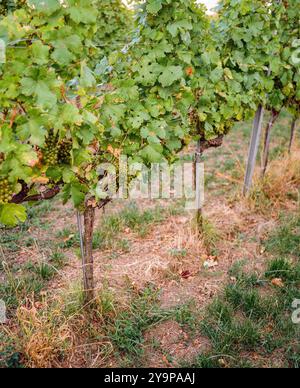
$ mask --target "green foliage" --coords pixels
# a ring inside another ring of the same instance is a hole
[[[145,349],[144,343],[145,341],[145,333],[156,325],[172,320],[177,322],[184,327],[194,331],[197,325],[196,317],[191,310],[191,306],[187,304],[168,309],[162,309],[159,305],[159,297],[160,292],[154,286],[150,285],[137,294],[133,293],[126,309],[117,312],[113,319],[108,319],[106,329],[109,337],[114,345],[117,355],[122,357],[125,362],[132,364],[136,366],[141,364]]]
[[[285,259],[274,259],[269,263],[268,268],[266,273],[266,277],[271,279],[280,278],[284,280],[288,280],[292,278],[293,278],[293,271],[292,264],[288,261]]]
[[[118,155],[127,155],[130,169],[138,163],[171,162],[191,139],[209,141],[226,134],[236,122],[251,117],[260,102],[279,110],[279,104],[294,108],[299,106],[299,68],[293,58],[299,36],[299,2],[295,0],[269,3],[262,0],[221,1],[219,21],[211,25],[203,7],[194,0],[147,0],[141,4],[137,17],[135,36],[120,53],[119,49],[131,34],[132,14],[119,1],[67,0],[62,7],[60,0],[29,0],[15,4],[22,7],[0,20],[0,37],[6,44],[6,63],[0,64],[0,181],[5,182],[0,207],[0,224],[13,225],[25,219],[25,210],[20,204],[26,197],[61,187],[65,203],[70,199],[77,208],[82,208],[88,199],[103,200],[103,194],[98,189],[99,180],[98,167],[104,163],[110,162],[119,171]],[[133,171],[129,179],[137,175]]]
[[[283,106],[288,106],[295,114],[299,109],[298,91],[299,73],[299,64],[292,60],[299,42],[299,3],[292,0],[284,2],[276,1],[270,3],[263,0],[244,0],[240,1],[222,0],[219,5],[219,15],[210,28],[211,34],[205,38],[205,48],[199,55],[199,68],[196,68],[196,76],[193,86],[196,103],[191,111],[191,120],[195,127],[197,137],[203,141],[213,139],[227,134],[236,122],[247,120],[252,117],[259,104],[265,105],[270,109],[281,111]]]
[[[101,135],[101,127],[96,116],[96,111],[91,112],[90,105],[98,102],[94,95],[86,96],[78,107],[73,101],[70,81],[75,77],[78,81],[77,94],[85,95],[92,85],[84,88],[80,84],[87,84],[88,72],[84,59],[96,52],[91,42],[96,26],[97,13],[94,8],[94,2],[69,0],[64,8],[58,0],[39,2],[29,0],[25,6],[0,21],[0,35],[7,45],[6,62],[0,65],[1,114],[3,123],[0,130],[0,152],[3,157],[0,166],[0,177],[9,181],[15,188],[15,195],[22,189],[16,182],[24,182],[33,194],[40,190],[42,184],[51,188],[55,182],[60,181],[70,184],[70,192],[78,203],[78,197],[83,199],[78,182],[80,178],[84,179],[84,164],[93,159],[91,153],[87,148],[90,142]],[[58,156],[55,142],[72,138],[72,161],[67,168],[56,164],[59,160],[65,162],[65,154]],[[17,204],[12,208],[7,205],[0,205],[0,223],[13,225],[20,212],[21,207]],[[81,168],[80,172],[76,177],[76,172]]]
[[[219,39],[222,58],[232,72],[234,81],[240,84],[242,100],[246,97],[252,99],[256,104],[260,103],[265,105],[269,108],[279,112],[285,106],[290,107],[294,113],[299,112],[299,62],[294,62],[294,56],[299,45],[300,32],[299,23],[300,4],[297,0],[275,1],[270,3],[263,0],[243,0],[235,3],[229,0],[222,0],[220,4],[220,19],[218,23],[216,35]]]
[[[28,274],[21,278],[14,277],[10,276],[8,281],[0,284],[0,299],[5,300],[8,308],[17,308],[20,302],[23,303],[26,298],[31,294],[35,294],[38,295],[41,291],[44,285],[40,274],[33,274]]]
[[[26,0],[0,0],[0,15],[3,16],[4,16],[13,11],[24,6],[26,2]]]
[[[128,356],[139,357],[143,354],[143,350],[142,345],[144,341],[143,336],[144,332],[156,324],[164,321],[168,319],[170,315],[170,313],[160,309],[158,305],[158,291],[149,286],[133,299],[128,310],[120,312],[116,318],[109,324],[111,324],[109,336],[119,352],[124,353]]]
[[[100,59],[111,54],[113,51],[121,51],[125,44],[130,42],[132,32],[134,25],[132,12],[123,4],[122,0],[98,0],[97,3],[98,14],[97,23],[97,30],[94,41],[100,49],[99,55]]]
[[[114,67],[111,75],[113,91],[105,94],[105,99],[101,109],[101,121],[106,129],[113,137],[109,138],[112,148],[120,150],[129,157],[129,163],[142,162],[159,162],[165,160],[173,160],[175,155],[186,143],[190,129],[188,117],[188,110],[193,101],[193,92],[191,88],[191,82],[194,77],[193,67],[197,65],[197,55],[203,48],[203,44],[208,26],[207,18],[201,8],[196,8],[195,2],[179,0],[173,1],[163,0],[158,2],[148,1],[142,5],[139,14],[139,29],[134,39],[127,49],[118,55],[110,57],[110,64]]]
[[[300,103],[300,63],[299,59],[300,39],[300,30],[299,21],[300,5],[297,0],[291,0],[287,1],[283,1],[280,24],[279,23],[280,47],[279,58],[273,58],[271,62],[272,77],[274,78],[274,84],[275,86],[269,96],[269,103],[271,107],[278,111],[280,111],[283,107],[287,107],[291,112],[294,115],[299,117],[300,113],[299,105]]]
[[[0,24],[0,35],[7,44],[7,61],[0,66],[0,100],[3,123],[0,130],[0,153],[3,157],[0,166],[0,175],[16,187],[15,195],[22,189],[17,183],[22,181],[30,190],[29,195],[51,187],[55,184],[62,185],[64,202],[71,198],[76,207],[80,207],[88,197],[94,197],[99,200],[97,188],[98,182],[97,166],[104,162],[111,162],[118,166],[116,154],[122,153],[129,156],[129,163],[173,160],[176,153],[182,149],[189,135],[188,110],[194,96],[190,84],[194,74],[186,70],[196,66],[198,53],[201,49],[201,32],[208,27],[207,19],[202,9],[196,8],[194,1],[160,1],[160,7],[154,9],[151,1],[144,3],[139,18],[139,29],[136,37],[126,52],[111,56],[109,60],[114,69],[110,75],[111,81],[104,90],[96,88],[96,77],[105,78],[99,69],[94,73],[88,66],[99,54],[93,43],[97,29],[97,3],[93,0],[89,2],[70,0],[62,8],[58,0],[49,0],[42,3],[28,0],[26,6],[3,19]],[[68,155],[60,150],[60,143],[68,140]],[[8,205],[1,205],[0,210],[7,213]],[[16,217],[9,217],[10,224],[15,223]]]
[[[300,217],[297,216],[290,219],[286,218],[283,218],[282,223],[273,233],[271,233],[265,243],[266,249],[274,254],[280,255],[286,257],[293,256],[298,259],[300,258],[300,238],[299,233],[300,221]]]

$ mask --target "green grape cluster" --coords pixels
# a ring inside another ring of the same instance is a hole
[[[6,204],[10,202],[12,198],[14,193],[14,189],[13,185],[9,182],[7,178],[0,178],[0,205]]]
[[[57,135],[53,133],[55,132],[51,131],[46,139],[45,146],[43,150],[42,149],[43,161],[44,163],[49,166],[55,166],[58,162],[58,135]]]
[[[58,146],[58,163],[61,164],[70,164],[71,160],[72,142],[71,140],[65,140],[61,142],[60,142]]]

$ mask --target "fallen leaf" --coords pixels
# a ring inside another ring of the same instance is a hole
[[[35,302],[34,305],[37,310],[41,310],[44,306],[44,304],[40,302]]]
[[[219,365],[223,368],[227,368],[228,365],[226,361],[222,358],[218,360]]]
[[[76,235],[72,234],[62,240],[65,242],[67,242],[74,238],[75,236]]]
[[[206,261],[205,261],[203,265],[204,268],[207,269],[213,268],[219,265],[217,261],[211,259]]]
[[[264,247],[263,246],[260,250],[260,254],[264,254],[266,252],[266,248]]]
[[[188,279],[192,276],[192,273],[188,270],[184,271],[181,273],[181,276],[182,278],[187,280]]]
[[[271,324],[270,324],[266,327],[265,332],[268,333],[272,333],[274,330],[274,326]]]
[[[280,278],[276,278],[272,280],[271,284],[277,287],[282,288],[284,287],[284,284],[282,279]]]
[[[168,367],[172,367],[172,364],[170,363],[165,355],[162,356],[162,360]]]

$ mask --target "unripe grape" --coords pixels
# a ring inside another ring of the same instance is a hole
[[[13,196],[14,192],[14,185],[13,185],[9,182],[7,178],[0,178],[0,205],[6,204],[10,202]]]
[[[70,164],[71,160],[72,142],[71,140],[65,140],[61,142],[60,142],[58,146],[58,163],[61,164]]]
[[[53,131],[50,131],[47,138],[46,137],[45,146],[43,150],[42,149],[43,161],[44,163],[49,166],[53,166],[57,165],[58,161],[58,135],[55,135]]]

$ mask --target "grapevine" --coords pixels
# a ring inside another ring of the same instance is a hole
[[[270,140],[270,132],[281,111],[284,107],[290,110],[296,119],[299,114],[299,96],[297,98],[299,77],[299,68],[291,63],[294,42],[299,38],[299,1],[281,1],[275,0],[269,3],[261,0],[242,1],[234,3],[225,0],[220,3],[220,17],[217,28],[220,45],[221,56],[231,70],[235,80],[238,80],[241,90],[246,93],[248,101],[244,100],[248,106],[255,110],[257,106],[262,105],[271,112],[271,118],[265,133],[263,164],[263,174],[266,170]]]
[[[7,45],[6,63],[0,64],[0,107],[1,116],[0,141],[0,223],[11,227],[26,219],[26,209],[22,203],[38,200],[50,199],[61,192],[64,203],[71,201],[78,211],[84,212],[86,229],[86,279],[90,284],[93,278],[91,244],[95,208],[104,206],[111,199],[108,193],[98,192],[99,181],[104,180],[105,174],[98,174],[99,166],[107,162],[112,163],[118,172],[120,155],[126,156],[130,167],[139,163],[174,162],[183,148],[193,140],[197,140],[201,152],[208,148],[220,146],[224,137],[232,128],[235,123],[252,117],[259,104],[275,108],[278,95],[272,90],[281,90],[280,103],[299,109],[299,73],[287,62],[290,57],[289,29],[279,27],[285,18],[293,23],[293,38],[297,37],[297,2],[290,0],[287,8],[280,2],[267,3],[263,0],[221,1],[220,18],[212,25],[203,7],[194,0],[147,0],[140,5],[134,28],[131,13],[118,1],[81,0],[28,0],[13,12],[9,12],[0,22],[0,37]]]
[[[0,23],[0,35],[7,44],[7,62],[0,65],[0,101],[3,121],[0,131],[0,153],[5,156],[0,168],[0,177],[16,183],[11,203],[0,204],[0,223],[12,226],[26,219],[26,210],[21,203],[52,198],[61,191],[64,203],[71,199],[75,207],[84,211],[85,219],[85,277],[90,285],[87,295],[89,301],[92,297],[92,256],[90,246],[95,206],[104,206],[110,198],[99,196],[97,189],[100,177],[97,172],[97,166],[104,162],[117,164],[120,153],[127,155],[130,163],[168,160],[172,161],[190,138],[189,129],[188,111],[193,99],[192,81],[195,76],[193,68],[197,66],[197,55],[202,49],[201,30],[208,31],[208,22],[204,10],[196,7],[195,1],[150,0],[143,4],[139,16],[137,34],[126,50],[109,58],[110,68],[95,72],[87,66],[100,55],[94,43],[97,19],[96,1],[70,0],[62,7],[59,1],[52,0],[41,2],[28,0],[26,6],[2,19]],[[102,78],[111,80],[101,91],[97,85]],[[51,29],[46,23],[51,18]],[[166,37],[163,31],[167,25]],[[68,139],[69,145],[63,142]]]
[[[97,51],[91,43],[86,45],[86,39],[93,37],[97,15],[92,7],[95,3],[68,1],[69,7],[63,8],[58,1],[42,4],[33,0],[27,2],[26,6],[3,19],[0,24],[0,32],[7,45],[7,62],[1,65],[0,83],[2,115],[3,121],[0,131],[0,152],[4,159],[0,167],[0,178],[8,178],[23,183],[22,193],[16,192],[12,201],[16,206],[4,205],[0,209],[0,222],[14,224],[18,220],[13,213],[17,211],[24,218],[25,210],[20,203],[28,197],[39,196],[39,190],[50,190],[57,181],[62,181],[61,177],[66,169],[56,166],[68,163],[69,174],[67,180],[77,206],[83,201],[82,191],[71,190],[73,186],[79,187],[78,179],[70,166],[72,161],[76,164],[81,163],[80,151],[83,150],[83,155],[87,154],[86,147],[90,140],[83,137],[90,130],[92,134],[98,128],[96,112],[92,114],[90,106],[97,103],[97,98],[92,95],[86,99],[81,108],[73,103],[70,81],[76,77],[79,81],[79,93],[92,89],[94,85],[91,72],[81,58],[96,55]],[[54,13],[59,16],[54,23],[50,32],[44,23]],[[72,136],[76,144],[75,158],[71,158],[72,148],[63,139],[70,139],[73,148]],[[79,18],[75,8],[80,8],[81,13]],[[17,27],[13,30],[9,28],[12,23]],[[82,158],[87,162],[87,156]],[[72,32],[76,29],[76,35]]]
[[[129,162],[158,162],[164,160],[173,160],[176,155],[191,138],[188,111],[194,100],[192,84],[197,75],[193,68],[198,66],[198,54],[204,47],[204,39],[209,26],[207,18],[203,9],[197,7],[194,1],[186,1],[178,0],[171,2],[167,0],[155,1],[151,0],[142,5],[139,15],[140,24],[138,34],[126,51],[110,59],[113,66],[113,71],[111,75],[113,91],[104,94],[105,100],[101,107],[101,122],[111,134],[110,144],[115,149],[120,150],[129,157]]]
[[[291,0],[283,2],[282,7],[280,25],[278,31],[280,38],[281,47],[280,54],[275,61],[271,59],[273,65],[274,83],[274,87],[272,91],[269,95],[268,108],[272,113],[272,118],[265,132],[264,155],[262,169],[263,176],[265,173],[268,165],[271,131],[273,126],[281,111],[285,108],[292,114],[293,118],[289,147],[289,152],[292,146],[297,120],[300,116],[300,67],[298,63],[293,60],[293,54],[298,45],[300,37],[300,27],[299,20],[300,4],[296,1]]]
[[[133,13],[123,4],[122,0],[98,0],[97,3],[98,12],[97,23],[97,31],[94,38],[94,42],[100,48],[99,55],[100,59],[111,54],[112,52],[121,50],[125,44],[129,42],[133,28]]]

